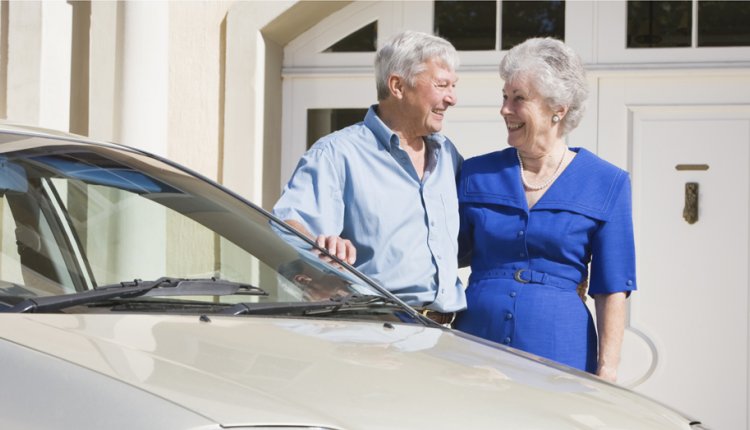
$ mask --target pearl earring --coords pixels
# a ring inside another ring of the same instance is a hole
[[[556,114],[554,116],[553,114],[552,121],[554,123],[558,123],[560,121],[560,117]]]

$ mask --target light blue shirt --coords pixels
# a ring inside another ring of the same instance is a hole
[[[298,221],[313,235],[338,235],[351,241],[358,251],[354,266],[410,305],[445,312],[463,310],[466,304],[464,291],[457,274],[457,239],[459,224],[455,178],[463,160],[452,142],[438,133],[425,137],[428,153],[426,170],[421,181],[408,155],[401,147],[398,136],[385,125],[377,115],[377,105],[373,105],[363,121],[321,138],[303,156],[273,211],[281,219]]]

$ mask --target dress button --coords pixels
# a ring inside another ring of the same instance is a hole
[[[527,257],[526,256],[525,252],[522,252],[518,255],[523,258],[523,257]]]
[[[525,232],[522,230],[518,232],[518,235],[519,237],[524,236]]]
[[[506,337],[503,341],[504,344],[509,345],[511,341],[511,338],[510,337]]]
[[[633,285],[633,281],[631,280],[629,280],[625,283],[629,286],[632,286]]]
[[[516,297],[517,294],[516,291],[513,291],[509,293],[510,297]]]
[[[513,318],[513,314],[509,312],[510,313],[507,313],[505,317],[507,321],[508,320],[509,320]]]

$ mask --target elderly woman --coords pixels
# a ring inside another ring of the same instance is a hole
[[[463,165],[458,187],[461,222],[459,241],[464,263],[471,263],[472,272],[467,290],[467,310],[458,316],[455,327],[460,330],[542,356],[598,375],[610,381],[616,380],[625,322],[625,301],[630,292],[636,289],[634,245],[632,225],[630,181],[627,173],[584,149],[566,146],[565,136],[578,125],[583,115],[587,86],[584,69],[577,54],[562,42],[549,38],[533,38],[511,49],[501,62],[500,71],[504,84],[501,114],[507,126],[509,148],[467,160]],[[588,281],[590,295],[595,299],[596,325],[576,289]]]

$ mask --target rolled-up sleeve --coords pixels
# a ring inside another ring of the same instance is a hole
[[[283,220],[294,220],[300,223],[314,236],[321,234],[328,235],[339,235],[343,227],[344,204],[342,198],[341,183],[335,166],[323,145],[316,145],[307,152],[300,160],[290,180],[284,188],[281,196],[273,208],[273,214]]]

